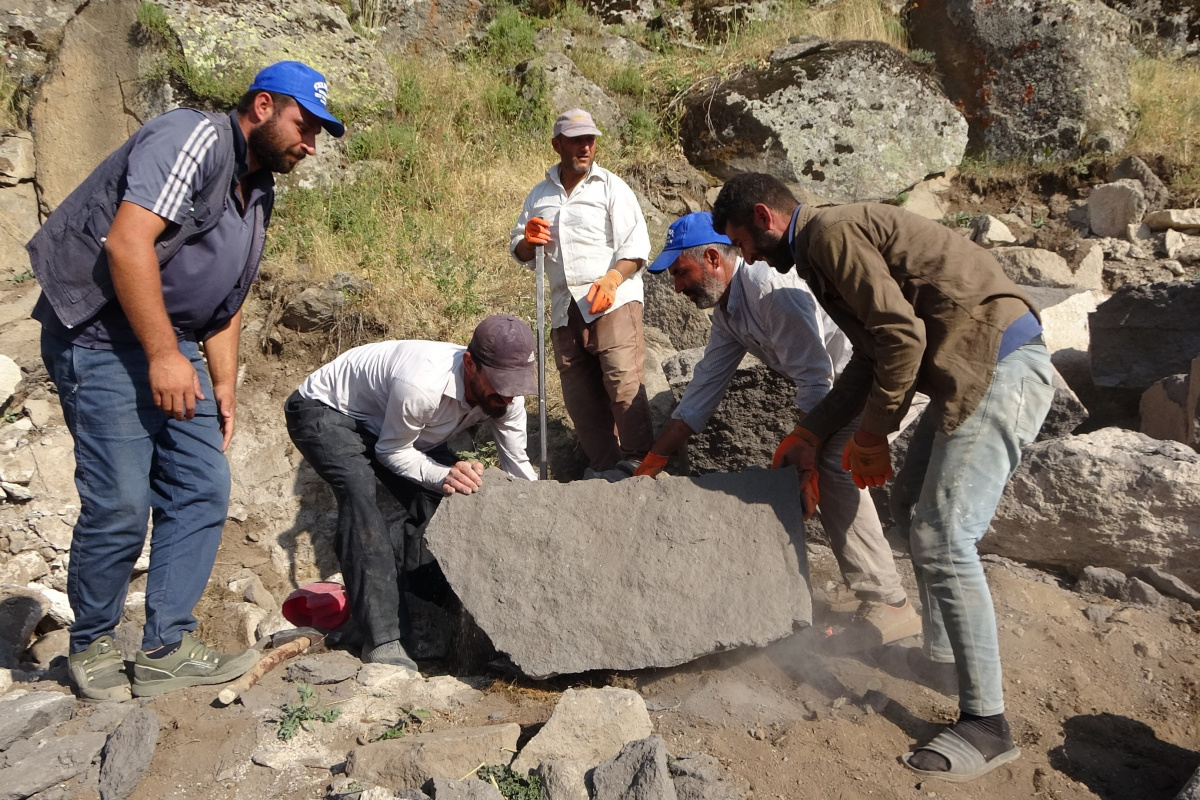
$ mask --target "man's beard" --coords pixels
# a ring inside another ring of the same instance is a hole
[[[788,272],[794,265],[794,255],[788,242],[784,236],[759,229],[752,224],[751,229],[754,248],[757,254],[772,267],[782,273]]]
[[[303,157],[293,154],[287,147],[279,127],[279,116],[277,110],[265,123],[251,130],[248,139],[248,147],[261,167],[274,173],[285,174],[290,172]]]
[[[483,385],[481,368],[470,383],[471,390],[475,400],[476,406],[482,410],[489,417],[495,419],[501,418],[507,412],[508,403],[494,403],[489,400],[490,396]]]
[[[689,298],[699,309],[708,309],[714,307],[720,300],[726,290],[726,286],[716,275],[706,275],[700,282],[688,288],[683,290],[683,294]]]

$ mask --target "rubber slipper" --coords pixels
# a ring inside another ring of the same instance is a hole
[[[946,771],[935,771],[919,769],[911,764],[910,760],[916,751],[910,752],[901,757],[903,764],[909,769],[926,778],[935,778],[951,782],[967,782],[972,781],[1006,763],[1016,760],[1020,755],[1020,749],[1015,747],[987,761],[976,747],[951,729],[941,731],[932,741],[916,750],[928,750],[943,756],[950,763],[950,769]]]

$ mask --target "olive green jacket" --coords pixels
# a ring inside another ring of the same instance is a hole
[[[819,209],[800,207],[796,220],[793,252],[798,274],[807,281],[821,305],[852,341],[855,354],[830,392],[800,423],[823,440],[863,411],[862,430],[884,436],[898,429],[915,390],[931,396],[930,413],[938,414],[943,432],[951,433],[973,413],[991,383],[1004,329],[1035,307],[989,253],[947,227],[887,204],[862,203]]]

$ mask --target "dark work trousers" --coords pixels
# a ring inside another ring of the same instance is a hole
[[[436,510],[442,495],[393,473],[374,457],[376,438],[363,423],[337,411],[318,401],[306,399],[294,391],[285,404],[286,425],[291,439],[309,464],[331,486],[338,504],[338,519],[334,542],[354,619],[370,646],[400,639],[407,648],[412,629],[405,594],[405,569],[415,569],[423,560],[423,531]],[[376,501],[377,477],[402,506],[404,518],[390,529]],[[447,466],[456,462],[455,456],[444,444],[426,454]]]

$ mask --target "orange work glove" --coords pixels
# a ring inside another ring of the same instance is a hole
[[[652,452],[647,452],[637,469],[632,476],[644,476],[655,477],[664,469],[668,461],[668,457],[659,455]]]
[[[550,223],[544,219],[537,217],[531,217],[525,225],[524,238],[531,246],[545,245],[550,242]]]
[[[610,308],[615,300],[615,295],[618,287],[625,278],[617,269],[610,269],[603,277],[594,282],[587,293],[586,298],[591,304],[589,311],[592,314],[602,314]]]
[[[860,429],[844,448],[842,463],[844,469],[850,472],[856,485],[862,490],[872,486],[882,486],[893,474],[890,458],[890,448],[886,438],[882,436],[882,443],[865,445],[860,443],[860,438],[870,438],[871,434],[865,434]]]
[[[819,499],[818,476],[816,466],[816,459],[822,442],[809,430],[797,425],[793,432],[787,435],[776,450],[772,460],[772,468],[794,465],[798,471],[804,519],[810,518],[814,512]]]

